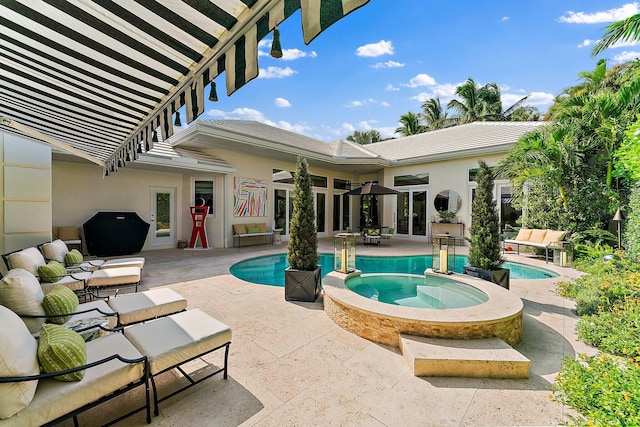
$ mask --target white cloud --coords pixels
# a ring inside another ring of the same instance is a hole
[[[640,44],[640,42],[632,40],[621,40],[617,42],[610,46],[610,49],[616,48],[629,47],[636,46]]]
[[[286,99],[279,97],[274,100],[274,105],[278,107],[283,107],[283,108],[287,107],[291,107],[291,106],[290,102]]]
[[[384,101],[383,101],[379,104],[382,106],[387,107],[391,105],[388,102]]]
[[[290,77],[298,72],[289,67],[283,68],[270,66],[265,69],[260,68],[258,78],[265,78],[269,79],[274,78],[281,78]]]
[[[386,62],[380,62],[373,65],[371,67],[376,69],[385,68],[395,68],[404,67],[406,63],[401,63],[394,61],[388,61]]]
[[[628,3],[619,8],[612,9],[591,13],[568,11],[564,15],[559,18],[560,22],[576,24],[589,24],[606,23],[618,21],[625,19],[640,12],[640,5],[636,2]]]
[[[421,86],[432,86],[436,84],[436,82],[434,78],[426,74],[422,73],[417,75],[410,80],[408,84],[404,84],[404,86],[413,87],[413,88]]]
[[[317,53],[315,51],[305,52],[295,48],[293,49],[283,49],[283,55],[281,60],[293,60],[306,57],[310,57],[313,58],[317,57]]]
[[[619,54],[614,56],[613,59],[616,63],[621,63],[633,60],[639,57],[640,57],[640,52],[630,51],[624,51]]]
[[[358,107],[362,106],[366,104],[377,103],[377,100],[370,98],[369,99],[355,100],[346,105],[346,107]]]
[[[385,139],[394,137],[395,133],[396,127],[381,127],[379,128],[375,128],[380,132],[382,140],[383,139]]]
[[[257,121],[263,123],[273,126],[277,125],[272,121],[267,119],[264,114],[257,110],[245,107],[241,108],[238,108],[232,111],[228,112],[220,110],[208,110],[207,115],[215,118],[226,119],[249,120]]]
[[[279,121],[277,125],[276,126],[282,129],[300,134],[307,134],[307,136],[312,129],[311,127],[304,124],[292,124],[288,122],[284,121]]]
[[[390,91],[399,91],[400,89],[396,87],[395,88],[392,84],[388,83],[385,89],[385,90]]]
[[[219,119],[244,120],[251,120],[290,131],[311,136],[310,134],[313,130],[311,127],[303,123],[298,124],[294,124],[284,121],[274,122],[265,117],[263,113],[254,109],[243,107],[245,108],[238,108],[229,112],[213,109],[206,112],[207,116]]]
[[[531,92],[528,97],[524,103],[526,105],[537,107],[545,107],[551,105],[554,101],[555,98],[553,94],[549,93],[541,92]],[[502,98],[503,108],[508,108],[515,104],[518,101],[523,98],[523,94],[509,94],[503,93]]]
[[[444,84],[439,84],[433,87],[430,92],[422,92],[410,98],[412,100],[416,100],[421,103],[429,99],[434,98],[439,98],[444,109],[449,101],[454,98],[457,87],[463,83],[452,84],[450,83],[446,83]]]
[[[503,22],[505,22],[509,20],[510,18],[509,16],[505,16],[500,20]]]
[[[585,39],[582,43],[578,45],[578,48],[581,48],[590,46],[598,42],[596,40],[586,39]]]
[[[339,130],[344,131],[345,131],[349,134],[353,133],[356,129],[352,124],[348,123],[343,123],[341,129]]]
[[[389,41],[381,40],[380,42],[368,44],[358,47],[356,51],[356,55],[362,57],[376,57],[387,54],[393,54],[394,52],[391,40]]]

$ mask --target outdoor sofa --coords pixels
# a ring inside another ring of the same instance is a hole
[[[559,243],[564,238],[567,233],[566,231],[559,231],[547,229],[531,229],[521,228],[516,237],[512,239],[504,239],[504,245],[515,245],[518,254],[520,254],[520,246],[527,246],[545,250],[545,261],[548,262],[549,254],[549,249],[551,249]]]
[[[246,245],[265,244],[268,242],[273,244],[273,231],[267,231],[266,223],[258,223],[256,224],[233,224],[233,237],[234,245],[241,246],[241,242]]]

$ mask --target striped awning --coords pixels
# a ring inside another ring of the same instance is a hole
[[[227,94],[231,94],[258,75],[258,42],[300,8],[304,40],[308,45],[321,31],[370,0],[32,0],[0,0],[0,127],[43,140],[103,166],[107,175],[137,158],[139,154],[153,147],[153,133],[159,129],[164,140],[172,135],[174,119],[183,106],[188,124],[204,112],[205,92],[219,74],[225,72]]]

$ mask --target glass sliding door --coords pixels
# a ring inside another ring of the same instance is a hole
[[[397,196],[396,214],[397,222],[396,233],[401,235],[416,236],[427,236],[427,220],[428,208],[427,201],[428,199],[426,190],[410,190],[408,191],[402,191]]]

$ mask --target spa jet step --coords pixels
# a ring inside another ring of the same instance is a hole
[[[405,359],[412,369],[415,376],[473,377],[490,378],[528,378],[531,361],[499,338],[472,339],[464,340],[430,338],[410,335],[400,334],[401,350]]]

